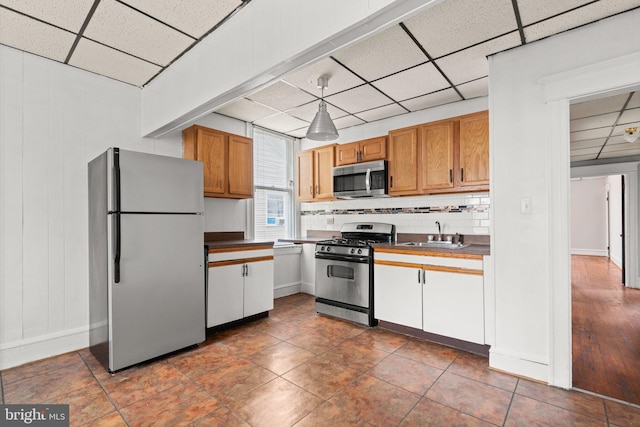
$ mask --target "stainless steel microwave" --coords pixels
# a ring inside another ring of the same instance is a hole
[[[335,167],[333,169],[333,197],[347,199],[370,197],[386,197],[388,193],[387,179],[388,175],[386,159],[385,160],[375,161]]]

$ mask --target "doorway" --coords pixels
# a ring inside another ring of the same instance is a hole
[[[573,178],[571,182],[571,289],[572,315],[572,387],[640,405],[640,367],[638,363],[637,347],[640,343],[640,289],[627,289],[624,285],[624,175]]]

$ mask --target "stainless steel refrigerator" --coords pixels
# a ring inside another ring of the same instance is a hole
[[[205,341],[205,262],[203,246],[204,210],[203,187],[203,165],[199,162],[111,148],[89,163],[89,270],[90,300],[90,344],[92,353],[110,371],[115,371],[200,342]]]

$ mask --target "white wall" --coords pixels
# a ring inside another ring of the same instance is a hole
[[[88,345],[88,299],[87,162],[111,146],[132,150],[175,156],[181,156],[181,146],[171,141],[141,139],[141,89],[0,45],[0,369]]]
[[[635,56],[640,50],[640,10],[635,10],[584,27],[489,57],[489,93],[491,144],[492,254],[495,278],[495,345],[491,348],[490,366],[566,387],[571,387],[570,256],[569,233],[569,97],[586,96],[609,90],[619,90],[640,82]],[[530,198],[532,213],[521,213],[521,198]]]
[[[583,255],[608,256],[608,245],[607,200],[607,177],[602,177],[571,180],[571,254]]]
[[[609,193],[609,232],[610,258],[618,267],[622,268],[623,251],[622,238],[623,229],[622,220],[623,216],[622,189],[622,175],[615,175],[613,176],[608,176],[606,180]]]

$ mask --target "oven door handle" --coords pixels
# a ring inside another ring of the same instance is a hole
[[[336,255],[316,255],[315,259],[327,260],[331,260],[347,262],[362,263],[369,263],[369,258],[365,256],[361,257],[346,256]]]

